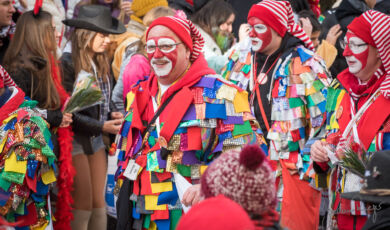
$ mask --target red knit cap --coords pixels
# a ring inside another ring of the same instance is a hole
[[[242,207],[238,204],[222,195],[212,198],[207,199],[195,205],[190,209],[188,213],[183,216],[177,226],[177,230],[199,230],[203,229],[214,230],[254,230],[255,228],[254,224],[251,220],[248,215]]]
[[[191,54],[191,61],[195,61],[201,52],[204,45],[204,40],[200,33],[191,21],[184,19],[172,16],[164,16],[166,17],[161,17],[153,21],[149,27],[146,33],[146,40],[148,37],[148,33],[154,26],[161,25],[166,27],[173,31],[190,50]]]
[[[385,70],[386,77],[380,86],[381,93],[388,99],[390,99],[390,16],[374,10],[369,10],[353,20],[347,28],[354,33],[360,38],[377,49],[381,59],[382,65]],[[378,76],[382,76],[382,74],[377,74],[382,71],[380,67],[375,74]]]
[[[357,17],[346,27],[364,41],[374,47],[376,47],[374,41],[371,36],[371,26],[369,22],[363,17]]]
[[[264,0],[257,4],[253,5],[248,14],[248,18],[255,17],[263,21],[279,34],[282,38],[287,32],[304,42],[305,46],[306,47],[314,51],[314,47],[310,39],[300,26],[294,22],[294,17],[292,9],[290,3],[286,1]]]
[[[276,204],[276,193],[274,183],[274,176],[268,161],[265,156],[264,152],[256,145],[250,145],[243,148],[241,152],[234,150],[224,153],[215,160],[206,170],[201,179],[201,189],[202,193],[206,198],[215,196],[222,194],[240,204],[247,212],[261,215],[273,209]]]

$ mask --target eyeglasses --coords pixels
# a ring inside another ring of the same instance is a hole
[[[345,49],[347,45],[348,45],[348,46],[351,50],[355,50],[358,49],[363,46],[367,46],[367,43],[357,44],[356,44],[352,42],[348,43],[348,42],[344,40],[340,40],[340,45],[342,49]]]
[[[156,47],[158,47],[159,50],[164,53],[169,53],[173,51],[176,47],[178,45],[183,43],[181,42],[177,43],[169,44],[155,45],[145,45],[145,49],[147,53],[151,54],[155,52],[156,51]]]

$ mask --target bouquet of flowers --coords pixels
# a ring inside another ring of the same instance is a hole
[[[345,149],[345,150],[341,156],[341,165],[348,170],[362,178],[364,178],[365,170],[367,165],[368,159],[367,153],[361,145],[357,143],[353,142]]]
[[[94,77],[91,75],[77,82],[76,86],[75,86],[71,96],[68,100],[65,105],[64,113],[71,113],[76,112],[91,106],[101,103],[103,99],[103,94]]]

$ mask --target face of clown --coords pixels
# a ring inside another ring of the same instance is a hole
[[[153,27],[149,32],[146,43],[146,50],[150,64],[154,72],[158,78],[159,83],[165,85],[170,85],[178,79],[186,70],[189,63],[190,51],[174,32],[164,26],[159,25]]]
[[[346,59],[347,63],[349,67],[349,72],[353,74],[357,77],[363,82],[365,82],[369,80],[378,67],[378,62],[380,65],[380,61],[377,49],[366,43],[360,38],[350,31],[348,31],[344,39],[344,43],[346,44],[343,54]]]
[[[256,52],[262,53],[268,55],[273,53],[278,47],[279,38],[274,30],[260,19],[255,17],[252,17],[248,19],[248,23],[251,27],[249,35],[250,39],[251,37],[252,45],[252,49]]]

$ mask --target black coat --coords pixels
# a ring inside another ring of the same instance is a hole
[[[92,142],[92,138],[101,135],[103,131],[103,126],[104,122],[100,120],[100,105],[94,105],[96,106],[89,107],[73,114],[73,122],[72,124],[75,135],[74,137],[82,146],[85,154],[93,154]],[[71,93],[73,90],[73,86],[76,79],[76,75],[74,71],[74,67],[72,62],[71,53],[64,53],[61,58],[61,65],[63,73],[63,83],[65,90]]]
[[[376,208],[380,210],[375,210],[375,214],[374,212],[368,219],[362,229],[363,230],[386,230],[390,229],[390,206],[381,204],[382,205],[377,205]]]

